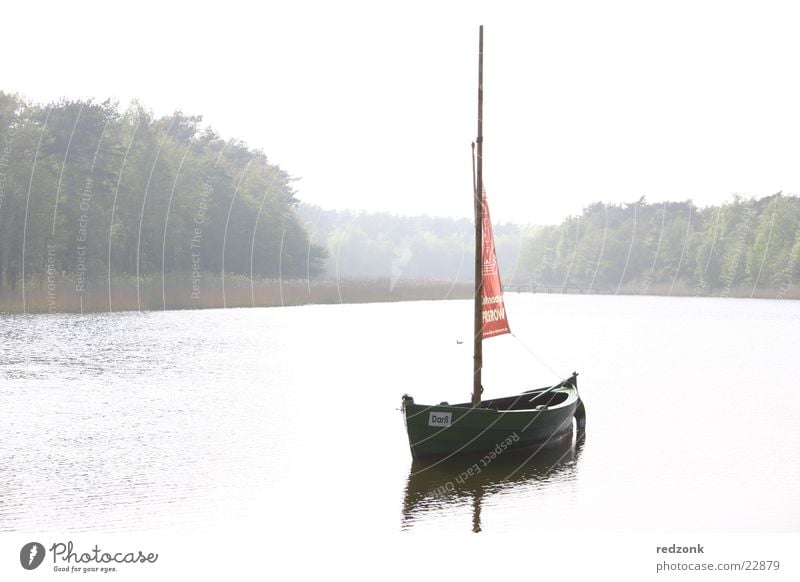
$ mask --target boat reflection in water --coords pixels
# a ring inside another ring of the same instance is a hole
[[[570,480],[575,472],[580,454],[585,441],[585,432],[581,431],[544,445],[519,450],[514,448],[502,451],[494,456],[483,454],[462,455],[441,460],[415,459],[412,463],[404,496],[402,529],[410,529],[418,522],[431,519],[439,514],[445,517],[450,508],[472,504],[472,532],[481,532],[481,511],[484,498],[506,493],[518,488],[526,488],[554,480]]]

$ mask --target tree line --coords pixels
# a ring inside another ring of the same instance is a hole
[[[800,274],[800,199],[780,193],[756,199],[735,195],[728,203],[700,208],[690,201],[648,203],[644,197],[632,203],[615,204],[593,203],[578,215],[565,218],[559,225],[531,226],[498,223],[493,229],[504,283],[511,285],[532,285],[559,290],[566,288],[621,293],[742,296],[759,295],[787,297],[798,295],[795,282]],[[473,278],[473,226],[471,220],[326,210],[301,204],[297,209],[314,241],[327,247],[329,254],[324,266],[329,276],[352,278],[430,279],[469,281]]]
[[[260,151],[201,127],[202,119],[179,112],[159,118],[136,102],[123,111],[116,103],[62,100],[48,104],[36,104],[0,91],[0,310],[28,309],[26,302],[37,290],[50,309],[80,299],[94,291],[95,309],[265,304],[343,300],[341,280],[379,281],[372,289],[359,283],[352,294],[371,300],[425,295],[420,282],[433,281],[448,294],[451,282],[468,283],[473,277],[473,227],[472,220],[328,210],[298,202],[292,177]],[[649,203],[644,198],[625,204],[594,203],[555,226],[494,225],[498,258],[505,283],[559,288],[568,287],[611,292],[799,297],[796,279],[800,272],[800,198],[780,193],[758,199],[736,196],[722,205],[699,207],[690,201]],[[264,282],[259,303],[253,280]],[[394,292],[408,282],[413,295]],[[314,295],[312,280],[327,280]],[[231,287],[238,287],[241,295],[232,303]],[[114,299],[135,291],[121,306]],[[291,290],[282,282],[295,279],[299,283]],[[194,303],[204,289],[206,301]]]
[[[391,279],[395,282],[413,280],[446,280],[469,281],[473,279],[474,224],[470,219],[422,216],[399,216],[394,214],[331,210],[300,203],[298,212],[314,242],[324,245],[329,252],[325,264],[326,276],[353,279]],[[493,228],[498,259],[501,265],[515,265],[523,240],[523,229],[512,223],[499,223]]]
[[[297,202],[290,175],[258,151],[237,140],[224,140],[211,129],[201,127],[202,118],[177,112],[160,118],[137,103],[122,111],[117,103],[65,99],[49,104],[32,103],[14,94],[0,92],[0,294],[18,298],[24,285],[35,288],[66,281],[74,292],[110,285],[117,278],[144,278],[178,273],[195,274],[195,283],[206,273],[231,273],[253,278],[309,278],[321,274],[326,253],[323,246],[312,243],[295,212]]]
[[[647,203],[644,198],[629,204],[591,204],[580,215],[567,218],[560,225],[540,227],[530,232],[519,259],[518,281],[544,286],[573,286],[629,293],[655,293],[704,295],[773,296],[784,297],[795,287],[796,275],[800,274],[800,199],[778,193],[758,199],[735,195],[728,203],[700,208],[690,202]]]

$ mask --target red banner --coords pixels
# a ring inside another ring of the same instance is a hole
[[[482,275],[483,279],[482,292],[482,338],[485,339],[510,332],[504,305],[502,286],[496,255],[491,222],[485,189],[483,195],[482,226]]]

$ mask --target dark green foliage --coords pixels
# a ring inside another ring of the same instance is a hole
[[[504,283],[579,288],[625,293],[650,293],[704,295],[743,295],[762,294],[785,297],[797,296],[793,289],[800,278],[800,198],[778,194],[757,200],[734,196],[730,203],[700,209],[691,202],[671,202],[648,204],[645,199],[620,205],[594,203],[577,216],[568,217],[558,226],[520,227],[509,223],[494,226],[496,246]],[[401,277],[405,279],[433,279],[471,281],[473,274],[473,227],[471,221],[421,216],[413,217],[333,211],[300,205],[298,211],[315,243],[327,245],[330,255],[326,264],[328,275],[349,278]]]
[[[137,104],[122,112],[115,103],[63,100],[43,106],[25,101],[16,95],[0,92],[0,293],[14,293],[24,276],[26,283],[42,286],[50,275],[73,281],[76,286],[99,284],[118,276],[142,276],[199,271],[236,274],[265,278],[304,278],[319,275],[327,251],[311,242],[295,215],[296,202],[288,174],[267,160],[264,154],[235,141],[225,141],[210,130],[200,131],[201,118],[177,113],[160,119]]]
[[[581,216],[567,218],[560,226],[537,228],[523,246],[517,281],[544,285],[601,288],[630,293],[735,294],[751,295],[760,289],[784,292],[800,278],[800,198],[779,194],[757,200],[735,196],[730,203],[700,209],[690,202],[648,204],[643,198],[634,203],[617,205],[597,203],[585,209]]]
[[[399,280],[470,281],[473,275],[473,226],[470,220],[331,211],[300,205],[294,196],[291,177],[260,152],[201,128],[201,118],[178,113],[160,119],[137,104],[122,112],[114,102],[62,101],[42,106],[0,91],[0,300],[26,308],[20,282],[43,293],[55,279],[82,296],[83,288],[108,289],[110,309],[112,281],[128,285],[134,306],[143,304],[138,281],[172,280],[191,285],[196,272],[224,278],[225,274],[264,279],[313,278],[323,273],[332,279],[386,279],[393,289]],[[523,227],[510,224],[495,224],[495,243],[505,282],[600,289],[626,293],[666,293],[708,295],[747,295],[770,291],[781,297],[795,296],[796,281],[800,278],[800,198],[778,194],[756,200],[739,197],[719,206],[699,208],[690,202],[594,204],[556,226]],[[152,284],[161,292],[148,304],[165,305],[166,284]]]

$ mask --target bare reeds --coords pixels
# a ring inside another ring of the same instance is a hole
[[[0,312],[22,313],[76,313],[109,311],[195,309],[234,307],[263,307],[314,304],[356,303],[419,300],[461,299],[473,297],[470,283],[432,280],[400,281],[392,288],[389,279],[361,280],[308,280],[304,279],[282,280],[273,279],[253,280],[242,276],[202,273],[200,277],[176,274],[166,276],[124,277],[112,277],[111,281],[93,281],[80,288],[66,276],[54,281],[32,279],[14,289],[0,289]]]

